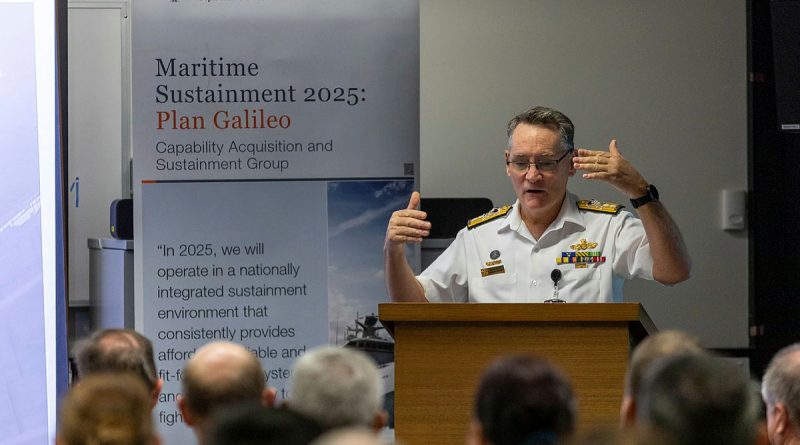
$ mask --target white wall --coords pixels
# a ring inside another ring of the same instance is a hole
[[[81,2],[69,2],[68,13],[68,70],[69,138],[68,175],[66,179],[70,185],[69,200],[69,297],[72,305],[87,305],[89,298],[89,252],[87,245],[87,238],[110,238],[109,223],[109,207],[112,200],[129,196],[128,104],[127,86],[128,81],[127,39],[127,5],[123,2]]]
[[[659,328],[682,328],[698,334],[711,347],[747,347],[748,311],[747,234],[721,231],[718,200],[722,189],[747,189],[746,1],[716,0],[599,0],[421,0],[421,191],[425,197],[487,196],[497,204],[512,203],[514,196],[504,172],[502,153],[505,141],[504,125],[513,114],[538,104],[553,106],[568,114],[576,125],[576,145],[591,148],[606,148],[610,137],[617,137],[622,151],[661,192],[662,199],[680,225],[694,260],[694,276],[686,283],[670,288],[647,282],[631,282],[625,290],[630,301],[643,301]],[[573,178],[571,188],[583,197],[626,202],[625,198],[607,186]],[[80,110],[70,109],[70,133],[74,132]],[[70,145],[70,151],[109,148]],[[85,240],[71,240],[71,248],[85,248]],[[126,159],[126,146],[118,159]],[[71,70],[71,79],[81,75]]]
[[[421,0],[421,191],[424,197],[487,196],[499,205],[513,202],[514,194],[505,175],[502,154],[506,140],[504,125],[515,114],[534,105],[549,105],[566,113],[576,125],[576,146],[606,150],[611,137],[617,137],[621,152],[660,190],[663,201],[680,226],[694,261],[694,276],[687,282],[671,288],[637,280],[626,285],[627,300],[642,301],[659,328],[681,328],[699,334],[710,347],[747,347],[748,338],[747,234],[721,231],[718,200],[722,189],[747,189],[746,1],[542,0]],[[608,186],[573,177],[570,188],[581,196],[629,204],[626,198]]]

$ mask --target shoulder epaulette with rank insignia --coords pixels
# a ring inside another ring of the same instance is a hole
[[[468,231],[483,224],[499,217],[505,216],[513,207],[509,205],[507,205],[499,208],[494,208],[490,211],[480,216],[474,218],[469,221],[467,225]]]
[[[603,213],[613,214],[617,214],[624,206],[623,205],[611,202],[602,202],[592,199],[594,200],[581,200],[577,201],[577,205],[579,209],[584,210]]]

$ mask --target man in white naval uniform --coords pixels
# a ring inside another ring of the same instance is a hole
[[[405,243],[418,243],[429,234],[430,225],[423,211],[418,210],[420,195],[414,191],[406,209],[395,211],[388,224],[384,250],[387,289],[394,302],[541,302],[553,296],[552,270],[559,269],[562,277],[558,284],[560,296],[570,302],[602,302],[621,301],[623,280],[638,277],[672,285],[689,278],[691,267],[689,256],[679,230],[658,197],[658,192],[619,152],[615,140],[611,140],[608,152],[573,148],[574,127],[569,118],[555,109],[535,107],[514,117],[508,124],[508,147],[505,153],[506,170],[517,196],[514,205],[500,208],[472,220],[459,232],[455,242],[417,277],[406,262]],[[567,181],[579,170],[584,171],[583,178],[608,182],[629,198],[639,218],[613,204],[583,201],[567,191]]]

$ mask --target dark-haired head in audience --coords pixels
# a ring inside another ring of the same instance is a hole
[[[274,403],[275,390],[266,386],[266,379],[260,362],[244,347],[238,344],[229,342],[212,342],[201,347],[185,366],[182,384],[182,393],[178,400],[178,405],[185,423],[192,428],[201,444],[206,443],[207,432],[212,414],[218,409],[241,403],[252,403],[270,406]]]
[[[150,390],[150,402],[151,408],[156,405],[163,382],[158,378],[155,363],[152,344],[149,339],[133,330],[127,329],[106,329],[95,332],[87,338],[77,344],[75,356],[79,380],[96,373],[123,372],[133,373],[142,379]]]
[[[660,359],[647,372],[637,395],[637,424],[647,431],[655,431],[670,438],[670,443],[677,445],[753,445],[757,436],[758,406],[756,396],[745,373],[730,362],[717,357],[683,355]]]
[[[781,349],[772,359],[763,377],[762,394],[766,406],[767,424],[767,433],[771,444],[777,445],[800,444],[800,342]]]
[[[159,443],[151,418],[150,391],[137,375],[117,372],[113,374],[96,373],[85,377],[79,384],[71,388],[63,403],[60,418],[60,425],[56,441],[56,445],[85,445],[89,444],[108,445],[154,445]]]
[[[322,433],[322,429],[318,424],[304,416],[287,409],[280,409],[251,403],[238,405],[217,412],[213,417],[209,431],[208,440],[208,445],[307,445]]]
[[[707,354],[706,350],[702,347],[698,338],[685,332],[673,330],[664,330],[646,338],[636,346],[632,354],[628,371],[626,375],[623,399],[620,410],[620,417],[622,426],[633,426],[636,422],[636,395],[646,372],[653,363],[665,357],[688,354],[693,355]]]
[[[325,430],[348,426],[368,426],[376,431],[385,426],[387,414],[383,409],[383,384],[374,361],[364,353],[350,348],[326,346],[313,349],[300,358],[293,366],[292,389],[286,403],[292,409],[318,422]]]
[[[484,371],[479,384],[475,403],[474,416],[466,442],[471,445],[551,445],[561,443],[574,432],[576,417],[576,404],[571,385],[566,376],[552,364],[544,359],[528,355],[507,356],[496,360]]]

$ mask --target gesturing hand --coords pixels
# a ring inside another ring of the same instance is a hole
[[[636,198],[645,194],[648,183],[636,169],[619,152],[616,139],[611,139],[608,151],[596,151],[579,148],[577,152],[577,156],[573,157],[573,164],[576,169],[587,172],[581,176],[586,179],[606,181],[630,198]]]
[[[411,196],[407,208],[393,212],[388,224],[386,236],[386,241],[387,247],[401,245],[408,242],[416,243],[420,243],[424,237],[428,236],[431,223],[426,220],[427,215],[424,211],[417,210],[419,206],[421,198],[419,192],[414,191]]]

